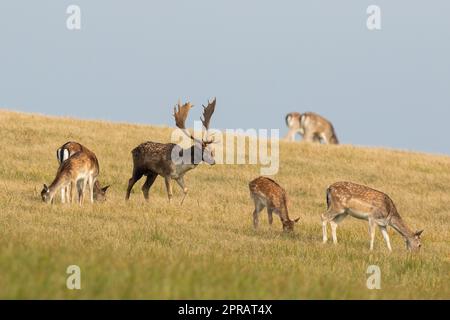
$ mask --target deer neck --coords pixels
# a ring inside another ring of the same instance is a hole
[[[195,154],[195,150],[193,146],[182,150],[182,157],[181,162],[179,162],[176,166],[176,174],[178,175],[182,175],[187,172],[197,167],[199,163],[200,161],[201,163],[201,156],[200,154],[200,159],[195,159],[194,154]]]
[[[406,239],[409,239],[414,237],[414,234],[404,222],[400,216],[396,215],[391,218],[390,225],[400,234]]]
[[[188,163],[186,164],[184,163],[179,165],[177,171],[178,175],[181,175],[197,167],[199,165],[197,164],[192,164]]]
[[[49,191],[51,199],[53,199],[53,198],[56,193],[63,185],[67,184],[67,176],[62,173],[58,173],[54,180],[49,187]]]
[[[284,224],[288,223],[290,220],[288,213],[288,211],[286,205],[283,205],[280,209],[280,215],[279,215],[282,222]]]
[[[183,163],[183,167],[184,165],[189,170],[194,168],[200,164],[203,160],[203,150],[194,145],[184,150],[183,149],[183,154],[188,154],[190,159],[186,162],[188,163]]]

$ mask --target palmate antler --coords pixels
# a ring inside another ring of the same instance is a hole
[[[176,126],[183,131],[184,134],[190,138],[195,141],[197,141],[190,132],[186,129],[185,124],[186,120],[190,110],[193,106],[189,101],[184,104],[182,106],[180,100],[177,105],[174,108],[174,113],[173,115],[175,119]]]
[[[194,141],[201,143],[207,144],[211,144],[215,140],[203,141],[205,140],[200,141],[193,136],[186,128],[185,123],[190,110],[194,106],[189,102],[184,103],[186,104],[181,105],[181,101],[177,103],[179,104],[174,107],[174,115],[176,126],[183,131],[185,135],[186,135]],[[203,118],[204,119],[200,118],[205,129],[208,131],[211,118],[214,112],[216,103],[216,97],[211,103],[208,99],[208,107],[203,106],[204,110],[203,111]]]
[[[206,107],[203,105],[204,110],[203,111],[203,118],[204,119],[200,118],[204,127],[206,131],[206,133],[208,133],[210,122],[212,116],[215,110],[216,100],[216,98],[215,98],[210,102],[208,99],[208,104]],[[210,140],[204,141],[205,144],[210,144],[214,142],[214,138]]]

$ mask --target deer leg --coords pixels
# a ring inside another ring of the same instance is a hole
[[[188,192],[188,188],[185,186],[184,177],[182,176],[177,179],[176,180],[176,181],[180,187],[183,191],[184,194],[180,205],[183,205],[183,203],[186,197]]]
[[[304,141],[313,143],[314,141],[315,143],[315,136],[313,132],[309,131],[310,130],[306,131],[303,137]]]
[[[314,143],[319,143],[319,145],[322,141],[321,138],[318,134],[314,134],[313,137],[313,139],[312,137]]]
[[[333,220],[331,220],[330,223],[332,234],[333,243],[336,245],[338,243],[337,238],[337,234],[336,232],[338,224]]]
[[[157,177],[157,173],[152,172],[147,175],[147,178],[143,186],[142,187],[142,191],[144,195],[145,200],[149,200],[149,191],[150,189]]]
[[[90,199],[91,203],[94,203],[94,186],[96,179],[97,178],[95,178],[91,176],[90,176],[88,181],[89,185],[90,195]]]
[[[85,194],[87,193],[86,189],[87,191],[87,186],[89,181],[88,179],[90,178],[85,178],[83,181],[82,187],[83,201],[84,203]]]
[[[374,247],[375,233],[376,229],[376,225],[374,220],[373,219],[369,219],[369,225],[370,243],[370,250],[373,251]]]
[[[328,240],[327,227],[328,222],[332,220],[334,216],[332,212],[327,212],[321,215],[322,223],[323,238],[323,242],[324,244],[327,243]]]
[[[334,217],[330,222],[332,233],[333,243],[336,244],[338,243],[336,229],[337,231],[338,224],[348,215],[344,213],[345,214],[340,214]]]
[[[171,181],[171,178],[169,177],[165,177],[165,183],[168,196],[169,202],[170,204],[173,196]]]
[[[338,210],[334,209],[331,207],[327,212],[321,215],[322,223],[323,239],[323,243],[325,243],[328,241],[327,226],[327,225],[329,221],[332,227],[332,233],[334,227],[334,236],[335,234],[335,228],[337,228],[337,225],[333,227],[333,224],[331,224],[331,221],[337,217],[337,216],[345,214],[345,210]],[[341,221],[338,222],[334,221],[335,224],[340,222]]]
[[[264,205],[257,201],[255,201],[255,209],[253,213],[253,224],[255,231],[258,227],[259,221],[259,213],[264,209]]]
[[[380,228],[382,234],[387,246],[389,251],[392,251],[392,248],[390,242],[389,236],[387,230],[388,229],[384,226],[380,226],[379,228]]]
[[[322,215],[322,224],[323,238],[323,242],[324,244],[327,243],[328,239],[327,230],[327,226],[328,220],[324,218],[324,215]]]
[[[83,178],[85,179],[81,180],[80,187],[81,187],[80,191],[81,191],[80,195],[80,199],[79,203],[81,206],[84,202],[85,195],[87,183],[88,183],[88,179],[87,178]]]
[[[77,190],[78,198],[78,204],[81,205],[83,200],[83,194],[82,185],[83,181],[81,180],[77,180],[79,181],[76,181]]]
[[[64,188],[66,202],[69,203],[71,202],[70,196],[71,184],[69,183],[65,188],[65,190]]]
[[[74,193],[75,185],[73,181],[71,181],[70,184],[70,203],[73,203],[74,201]]]
[[[64,203],[65,203],[66,199],[65,197],[66,193],[66,187],[62,187],[61,190],[61,202]]]
[[[134,171],[132,176],[129,180],[128,187],[127,186],[126,200],[129,200],[131,191],[135,183],[141,178],[143,174],[139,172]]]
[[[285,138],[285,140],[290,141],[295,141],[296,130],[292,129],[289,129],[289,130]]]
[[[67,186],[63,186],[62,188],[61,186],[61,203],[65,204],[65,203],[69,201],[69,200],[66,195],[67,195],[67,188],[68,188]]]
[[[267,208],[268,214],[268,220],[270,227],[273,223],[273,209],[271,208]]]

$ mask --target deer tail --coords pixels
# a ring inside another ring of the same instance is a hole
[[[326,193],[327,209],[328,210],[330,209],[331,205],[331,187],[328,187]]]
[[[289,120],[290,120],[292,116],[290,112],[289,114],[287,114],[285,118],[286,124],[289,128]]]

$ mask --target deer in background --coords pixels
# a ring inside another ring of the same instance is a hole
[[[184,149],[177,144],[169,143],[145,142],[132,150],[133,166],[133,171],[132,176],[129,180],[126,196],[127,201],[134,185],[142,176],[146,175],[146,180],[142,187],[142,191],[145,199],[149,200],[149,191],[158,175],[164,177],[169,203],[173,196],[171,180],[175,180],[182,190],[184,194],[181,203],[182,206],[188,191],[184,181],[184,175],[189,171],[197,167],[202,161],[211,165],[215,165],[214,152],[210,145],[215,141],[213,140],[197,139],[186,129],[185,122],[189,112],[193,105],[188,102],[182,105],[180,102],[174,108],[174,116],[176,125],[184,134],[192,140],[193,144],[190,148]],[[211,102],[208,101],[208,105],[203,107],[203,119],[201,119],[205,132],[206,139],[208,136],[208,132],[211,118],[214,112],[216,104],[216,98]],[[183,156],[183,161],[176,163],[172,157],[175,153],[180,155],[188,155],[188,157]]]
[[[289,130],[285,138],[285,140],[291,141],[295,141],[295,137],[297,133],[302,134],[303,134],[301,130],[300,129],[300,120],[301,114],[297,112],[293,112],[288,114],[287,113],[285,120],[286,120],[286,124]]]
[[[64,144],[58,149],[56,153],[58,161],[60,165],[66,160],[70,157],[79,152],[83,152],[87,154],[92,160],[98,164],[98,161],[96,155],[86,147],[77,142],[69,141]],[[106,191],[110,186],[101,187],[99,181],[95,180],[93,192],[94,201],[101,202],[106,201]],[[61,202],[65,204],[66,198],[69,199],[70,186],[61,188]]]
[[[249,183],[250,195],[254,202],[255,206],[253,214],[253,224],[255,229],[258,229],[259,217],[260,212],[265,208],[267,209],[269,224],[272,225],[273,221],[273,213],[278,214],[282,223],[284,232],[289,232],[294,230],[294,224],[298,222],[299,218],[291,221],[288,214],[288,202],[285,190],[277,183],[273,180],[269,178],[260,176]]]
[[[418,250],[421,246],[420,236],[424,230],[415,232],[411,231],[400,216],[393,202],[389,196],[381,192],[368,187],[350,182],[339,182],[330,186],[327,190],[327,203],[328,211],[322,215],[323,237],[323,242],[327,243],[327,223],[330,223],[332,232],[333,242],[337,245],[337,239],[336,230],[338,225],[343,219],[349,215],[359,219],[367,220],[369,224],[370,242],[370,250],[373,250],[374,244],[376,226],[379,227],[389,250],[392,251],[389,236],[386,228],[390,226],[396,230],[405,240],[408,251]]]
[[[289,129],[288,133],[285,139],[289,141],[295,141],[295,136],[298,132],[302,135],[304,140],[308,142],[313,142],[329,144],[339,144],[334,128],[330,121],[319,115],[311,112],[308,112],[301,114],[297,112],[287,114],[286,119],[286,123]]]
[[[70,202],[73,202],[73,190],[76,186],[78,193],[78,202],[81,206],[83,204],[86,187],[89,186],[90,190],[90,199],[92,204],[94,201],[93,191],[95,182],[99,173],[99,169],[98,162],[85,152],[78,152],[73,155],[63,162],[58,169],[56,176],[50,186],[45,185],[41,193],[42,200],[47,203],[52,202],[57,191],[64,188],[68,188],[70,191]]]

